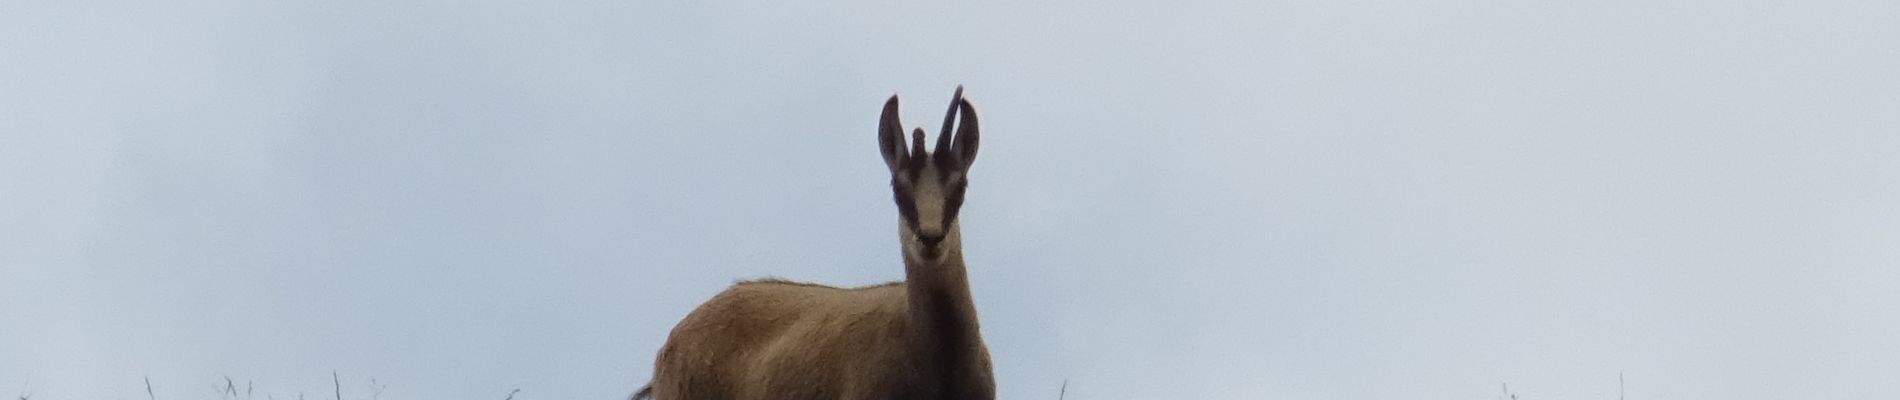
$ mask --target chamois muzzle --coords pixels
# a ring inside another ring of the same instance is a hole
[[[940,255],[940,245],[945,238],[946,234],[942,231],[922,231],[918,232],[918,236],[919,240],[923,246],[924,255],[928,257],[934,258]]]

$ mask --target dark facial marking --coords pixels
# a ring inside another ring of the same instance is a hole
[[[919,213],[916,207],[915,199],[912,198],[911,189],[908,182],[913,180],[894,176],[892,180],[892,186],[894,193],[894,199],[904,220],[909,226],[916,227],[919,216]],[[910,175],[914,176],[914,172]]]
[[[951,225],[958,217],[959,211],[964,199],[965,190],[967,189],[967,184],[963,179],[959,179],[946,191],[945,208],[943,215],[943,224],[947,227]]]

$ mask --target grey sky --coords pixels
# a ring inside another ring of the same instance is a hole
[[[986,128],[963,218],[975,292],[1005,399],[1052,399],[1065,378],[1070,399],[1183,398],[1493,399],[1504,381],[1526,399],[1614,399],[1621,371],[1632,399],[1893,398],[1900,390],[1900,127],[1900,2],[1178,2],[1174,4],[781,2],[18,2],[0,3],[0,391],[29,390],[37,400],[142,398],[147,374],[162,398],[209,398],[219,376],[254,380],[261,394],[327,393],[335,369],[353,397],[374,377],[392,399],[500,398],[516,387],[522,399],[612,399],[646,381],[653,354],[676,319],[735,279],[772,275],[850,285],[901,278],[894,218],[873,134],[880,101],[898,92],[908,126],[935,126],[954,84],[966,84]]]

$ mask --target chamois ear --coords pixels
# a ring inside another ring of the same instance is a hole
[[[980,136],[978,119],[976,113],[968,100],[960,96],[957,100],[958,106],[953,108],[960,109],[960,123],[951,149],[960,159],[962,167],[967,170],[977,153]]]
[[[894,95],[885,103],[880,119],[878,136],[881,155],[890,170],[894,173],[902,168],[907,161],[907,150],[903,136],[903,130],[898,115],[898,97]]]

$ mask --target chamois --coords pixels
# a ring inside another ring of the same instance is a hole
[[[905,280],[852,289],[766,278],[739,282],[694,309],[676,325],[656,357],[653,378],[632,399],[685,400],[993,400],[995,396],[990,358],[983,342],[962,256],[958,212],[963,202],[968,168],[977,153],[979,132],[976,114],[958,85],[933,152],[925,151],[923,128],[915,129],[907,149],[895,94],[885,102],[878,127],[878,146],[891,175],[891,186],[900,216],[898,225]]]

